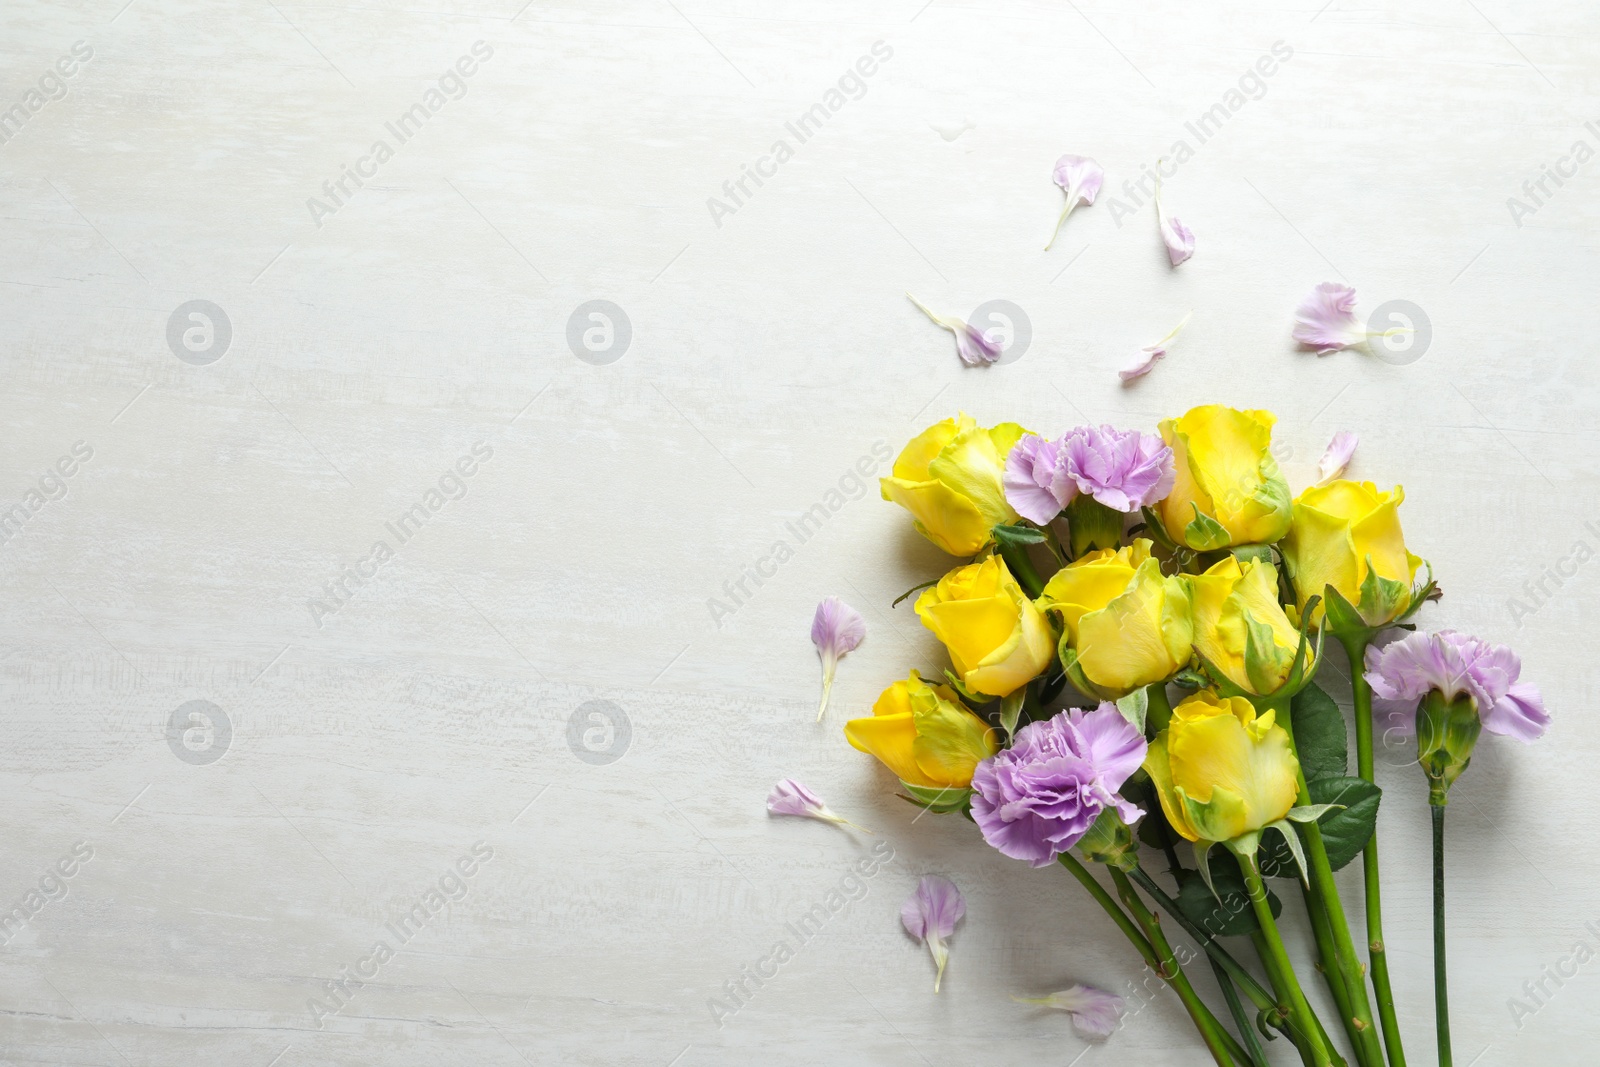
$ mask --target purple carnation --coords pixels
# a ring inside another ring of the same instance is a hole
[[[1047,866],[1056,855],[1069,849],[1090,829],[1104,808],[1115,807],[1125,822],[1133,822],[1144,813],[1116,792],[1143,762],[1147,746],[1144,738],[1109,701],[1091,712],[1071,708],[1046,721],[1030,723],[1018,731],[1013,746],[978,764],[972,782],[971,814],[987,841],[1007,856],[1028,861],[1034,867]]]
[[[1413,632],[1381,646],[1369,646],[1365,658],[1365,677],[1377,698],[1374,715],[1387,718],[1389,727],[1405,734],[1414,730],[1413,712],[1426,694],[1436,688],[1449,700],[1465,693],[1473,698],[1484,730],[1530,742],[1543,734],[1551,721],[1537,687],[1519,682],[1520,658],[1506,646],[1492,644],[1471,636],[1448,630],[1435,633]]]
[[[1007,457],[1004,481],[1006,499],[1019,514],[1040,525],[1049,522],[1080,493],[1087,494],[1112,510],[1130,514],[1167,496],[1176,478],[1172,450],[1157,436],[1105,426],[1079,426],[1054,443],[1030,434],[1020,439]]]

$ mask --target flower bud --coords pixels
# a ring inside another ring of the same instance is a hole
[[[1430,804],[1443,807],[1447,801],[1448,789],[1467,767],[1482,727],[1482,722],[1473,697],[1465,692],[1450,700],[1439,689],[1430,689],[1418,705],[1416,715],[1419,763],[1430,780]]]

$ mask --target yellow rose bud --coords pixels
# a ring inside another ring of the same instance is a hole
[[[1172,492],[1158,505],[1162,522],[1171,538],[1195,550],[1210,551],[1237,545],[1273,543],[1285,534],[1291,519],[1291,493],[1270,450],[1271,430],[1276,418],[1268,411],[1234,409],[1220,405],[1196,407],[1180,418],[1162,421],[1159,428],[1165,443],[1173,450],[1176,478]]]
[[[1190,661],[1193,633],[1188,587],[1181,578],[1162,575],[1159,562],[1150,556],[1151,541],[1137,538],[1132,544],[1114,551],[1107,549],[1086,554],[1054,574],[1035,603],[1042,609],[1056,612],[1062,620],[1069,643],[1087,680],[1104,691],[1100,695],[1116,700],[1135,689],[1167,679]]]
[[[1326,597],[1325,588],[1330,584],[1356,609],[1369,626],[1381,626],[1399,617],[1411,606],[1415,576],[1422,561],[1407,550],[1397,510],[1405,497],[1402,486],[1380,494],[1373,483],[1340,480],[1303,491],[1293,504],[1293,520],[1281,550],[1302,611],[1310,596]],[[1312,621],[1319,624],[1324,611],[1320,603],[1313,612]]]
[[[995,731],[963,705],[955,691],[946,685],[928,686],[914,670],[907,680],[895,682],[882,693],[873,708],[873,716],[849,721],[844,728],[847,739],[852,746],[877,758],[903,781],[911,785],[933,788],[968,788],[976,765],[999,750]]]
[[[1051,662],[1056,650],[1054,635],[1046,617],[1022,590],[998,555],[954,570],[920,595],[914,608],[922,621],[947,648],[956,672],[968,690],[997,697],[1005,697],[1037,676]]]
[[[1230,681],[1244,691],[1259,695],[1271,694],[1283,685],[1291,672],[1301,637],[1278,601],[1278,572],[1272,564],[1254,558],[1242,566],[1236,557],[1229,555],[1200,575],[1186,575],[1192,605],[1195,649]]]
[[[1298,764],[1285,730],[1276,724],[1273,710],[1259,715],[1245,697],[1220,698],[1210,691],[1199,691],[1175,707],[1168,726],[1150,744],[1143,764],[1157,790],[1162,809],[1172,827],[1189,841],[1229,841],[1283,819],[1294,805],[1298,794]]]
[[[989,540],[992,527],[1017,521],[1019,516],[1006,501],[1002,481],[1006,456],[1025,430],[1012,422],[986,429],[978,427],[971,417],[963,413],[956,419],[947,419],[929,428],[908,443],[893,465],[891,477],[880,479],[881,496],[904,507],[913,515],[917,530],[945,551],[958,556],[973,556]]]

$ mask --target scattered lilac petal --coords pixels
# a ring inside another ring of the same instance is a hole
[[[1155,188],[1155,203],[1158,215],[1158,226],[1172,266],[1176,267],[1192,257],[1195,247],[1195,236],[1176,216],[1170,216],[1165,213],[1160,201],[1160,180],[1158,175]]]
[[[783,779],[776,783],[767,799],[768,812],[775,814],[813,818],[862,831],[870,835],[870,831],[851,822],[831,811],[822,800],[796,779]]]
[[[977,765],[972,782],[971,815],[987,842],[1004,854],[1042,868],[1079,841],[1106,807],[1114,807],[1130,823],[1143,813],[1117,793],[1143,760],[1148,748],[1144,738],[1109,701],[1092,711],[1068,709],[1047,720],[1028,724],[1018,731],[1012,746]]]
[[[1340,478],[1350,463],[1358,443],[1358,437],[1354,432],[1340,431],[1335,434],[1318,464],[1318,480],[1316,484],[1321,486]]]
[[[1074,984],[1066,989],[1041,998],[1012,998],[1022,1003],[1036,1004],[1069,1013],[1074,1031],[1083,1039],[1102,1040],[1110,1036],[1117,1027],[1123,1013],[1125,1003],[1121,997],[1084,984]]]
[[[1192,316],[1192,311],[1171,331],[1155,344],[1142,348],[1129,365],[1117,373],[1124,384],[1144,376],[1153,368],[1155,362],[1165,357],[1168,349]]]
[[[1470,694],[1486,731],[1530,742],[1543,734],[1551,721],[1537,687],[1519,681],[1521,660],[1508,646],[1491,644],[1475,637],[1448,630],[1431,633],[1418,631],[1367,650],[1364,675],[1375,695],[1375,714],[1387,715],[1389,728],[1409,733],[1415,728],[1411,713],[1430,690],[1439,690],[1447,700]]]
[[[964,916],[966,908],[963,896],[953,882],[941,876],[929,875],[922,878],[913,894],[902,904],[901,913],[902,924],[909,933],[928,945],[937,968],[934,992],[938,993],[948,959],[948,948],[943,941],[951,935],[957,922]]]
[[[1065,191],[1067,203],[1045,248],[1049,250],[1065,221],[1076,206],[1093,204],[1102,186],[1104,175],[1104,169],[1092,158],[1068,154],[1059,158],[1055,165],[1053,176],[1056,183]]]
[[[1317,355],[1326,355],[1361,342],[1366,336],[1354,314],[1356,294],[1354,289],[1341,283],[1325,282],[1316,286],[1297,308],[1293,338],[1301,344],[1317,350]]]
[[[908,298],[933,322],[953,334],[956,340],[958,355],[969,366],[992,364],[998,360],[1003,353],[1003,347],[984,333],[956,316],[940,316],[907,292]]]
[[[847,653],[859,646],[866,633],[864,619],[857,611],[836,596],[829,596],[820,602],[815,612],[811,628],[811,639],[817,648],[823,664],[823,689],[817,718],[820,722],[827,708],[838,661]]]
[[[1060,445],[1033,434],[1025,434],[1007,455],[1003,483],[1006,500],[1018,514],[1040,526],[1046,525],[1057,517],[1076,492],[1075,486],[1064,501],[1056,490]]]

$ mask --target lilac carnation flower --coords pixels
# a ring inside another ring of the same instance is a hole
[[[1484,730],[1530,742],[1544,733],[1550,721],[1538,689],[1531,684],[1519,682],[1520,658],[1506,646],[1491,644],[1475,637],[1448,630],[1435,633],[1414,632],[1381,646],[1368,647],[1365,659],[1365,677],[1376,696],[1375,715],[1387,717],[1391,728],[1408,733],[1415,728],[1412,713],[1429,690],[1437,689],[1449,700],[1466,693],[1474,699]]]
[[[1116,794],[1124,782],[1140,767],[1147,749],[1146,740],[1109,701],[1094,710],[1069,709],[1044,722],[1030,723],[1019,731],[1013,746],[978,764],[972,782],[971,814],[987,841],[1005,855],[1027,861],[1034,867],[1047,866],[1058,854],[1071,848],[1090,828],[1105,808],[1114,806],[1126,823],[1141,817],[1143,811]]]
[[[1086,494],[1113,510],[1130,514],[1167,496],[1176,480],[1172,452],[1158,436],[1104,426],[1075,428],[1054,443],[1030,434],[1021,438],[1008,455],[1003,482],[1007,501],[1020,515],[1040,525],[1049,522],[1080,493]]]

